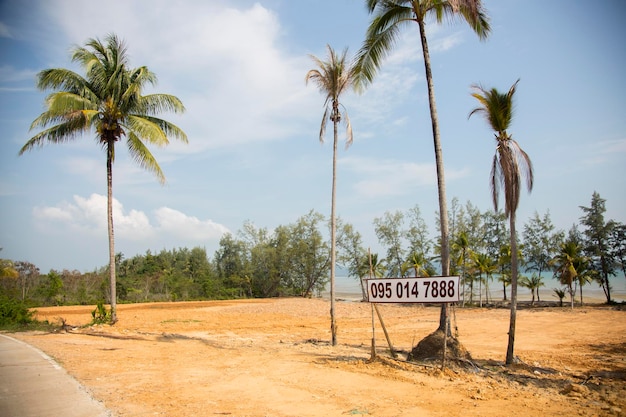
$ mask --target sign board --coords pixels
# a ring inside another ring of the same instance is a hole
[[[368,302],[375,303],[450,303],[459,301],[459,276],[448,276],[446,277],[439,276],[433,277],[370,279],[366,279]]]

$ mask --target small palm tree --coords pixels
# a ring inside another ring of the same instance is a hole
[[[555,288],[553,290],[555,294],[559,299],[559,306],[562,307],[563,307],[563,300],[566,294],[564,290],[563,289],[559,289]]]
[[[319,135],[320,142],[324,141],[326,127],[329,120],[333,122],[334,133],[333,148],[333,164],[331,210],[331,270],[330,274],[331,322],[332,346],[337,345],[337,334],[335,312],[335,275],[336,253],[336,175],[338,132],[338,125],[343,120],[347,127],[346,146],[352,144],[353,136],[350,121],[346,111],[340,112],[340,96],[351,88],[353,84],[354,74],[351,63],[347,59],[347,48],[339,55],[327,44],[328,60],[324,61],[314,56],[310,56],[318,67],[307,72],[305,79],[306,83],[310,81],[316,83],[321,92],[326,95],[325,102],[325,110],[322,120]]]
[[[428,91],[438,183],[441,257],[442,275],[447,276],[449,272],[448,212],[446,199],[443,154],[441,145],[430,57],[426,33],[426,17],[433,16],[439,24],[448,19],[459,17],[468,23],[480,39],[485,39],[490,31],[489,21],[481,0],[366,0],[366,6],[370,14],[374,15],[367,30],[363,45],[358,53],[355,68],[357,86],[364,86],[372,82],[376,73],[385,57],[389,54],[398,38],[400,29],[412,23],[417,24],[420,35]],[[441,308],[439,330],[444,331],[447,325],[448,307],[444,302]]]
[[[496,145],[496,152],[493,159],[490,179],[494,208],[497,213],[500,187],[504,188],[505,214],[509,217],[510,229],[511,267],[511,309],[509,334],[506,360],[506,364],[512,364],[514,360],[514,347],[517,301],[518,253],[515,228],[516,212],[519,203],[522,184],[522,176],[526,177],[528,190],[532,191],[533,181],[533,173],[531,161],[529,157],[507,131],[512,121],[513,115],[513,98],[519,79],[512,86],[507,93],[501,93],[496,89],[486,90],[480,86],[473,85],[474,92],[472,96],[478,100],[479,106],[471,111],[468,117],[478,113],[482,114],[495,133]]]
[[[381,278],[385,276],[386,272],[386,267],[383,260],[379,258],[378,253],[371,253],[365,255],[362,260],[359,267],[359,274],[361,278]]]
[[[592,282],[593,280],[592,272],[589,268],[589,261],[587,257],[581,256],[579,255],[574,261],[574,266],[577,273],[577,277],[576,281],[579,286],[580,290],[580,302],[583,306],[583,286]]]
[[[409,270],[413,270],[415,277],[428,277],[432,275],[432,259],[428,257],[422,252],[413,252],[402,265],[401,271],[403,276],[408,273]]]
[[[554,274],[559,280],[561,284],[566,286],[570,295],[572,310],[574,307],[574,293],[573,284],[578,276],[578,272],[575,266],[578,261],[579,255],[579,248],[577,244],[571,240],[562,244],[561,245],[559,253],[553,258],[551,262],[554,267]]]
[[[171,137],[187,142],[186,134],[175,125],[155,116],[165,111],[180,113],[184,111],[183,103],[175,96],[163,94],[142,95],[143,87],[156,84],[156,76],[147,67],[129,68],[125,44],[114,35],[108,35],[103,43],[97,39],[90,39],[84,47],[75,47],[71,60],[80,64],[85,72],[85,77],[66,69],[49,69],[39,72],[37,87],[42,90],[56,90],[46,98],[47,110],[32,122],[31,129],[44,128],[41,132],[32,137],[20,150],[19,155],[48,143],[58,144],[74,140],[83,133],[95,132],[98,143],[105,150],[107,170],[107,215],[108,221],[111,322],[117,322],[115,259],[112,206],[112,170],[115,157],[115,144],[124,138],[130,155],[141,167],[154,173],[162,184],[166,181],[164,174],[144,142],[159,146],[167,146]]]
[[[482,253],[474,253],[472,259],[473,257],[473,264],[474,270],[478,273],[479,277],[479,306],[482,307],[482,282],[485,281],[485,290],[487,301],[488,303],[488,296],[489,292],[488,285],[488,281],[496,270],[497,266],[493,260],[488,254]],[[483,279],[483,274],[486,276]]]
[[[537,296],[537,300],[540,301],[539,292],[539,288],[544,285],[541,276],[537,275],[538,274],[533,274],[530,278],[523,276],[519,276],[519,281],[518,279],[520,285],[531,290],[531,294],[532,298],[531,301],[531,305],[534,305],[535,299],[535,293]]]
[[[465,298],[466,276],[467,260],[468,254],[471,254],[471,250],[469,247],[469,240],[466,231],[461,231],[453,243],[453,247],[460,252],[459,257],[456,261],[457,265],[461,264],[461,271],[462,277],[461,279],[463,287],[463,295],[462,306],[465,306]]]

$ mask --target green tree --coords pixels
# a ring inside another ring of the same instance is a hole
[[[554,267],[554,274],[559,280],[561,284],[566,286],[570,295],[572,310],[574,307],[574,293],[573,284],[578,275],[575,265],[576,260],[579,256],[579,246],[573,241],[568,241],[560,245],[560,250],[554,258],[553,257],[552,263]]]
[[[154,173],[162,184],[166,179],[156,160],[144,142],[159,146],[167,146],[171,137],[187,142],[186,134],[175,125],[155,116],[165,111],[184,112],[184,106],[176,96],[161,94],[141,95],[145,85],[156,85],[156,76],[146,67],[130,68],[125,45],[114,35],[108,35],[103,43],[97,39],[90,39],[84,47],[77,47],[73,50],[72,61],[80,64],[85,72],[85,77],[67,69],[56,68],[43,70],[38,75],[37,87],[42,90],[55,90],[46,99],[47,110],[33,121],[30,129],[43,128],[20,149],[20,154],[46,143],[63,143],[77,138],[80,134],[95,131],[98,143],[105,150],[107,171],[107,216],[108,220],[111,323],[117,322],[115,260],[112,206],[112,169],[115,158],[115,143],[125,138],[129,154],[141,167]]]
[[[495,133],[496,145],[496,152],[493,159],[491,174],[490,178],[494,208],[497,213],[500,187],[504,188],[504,213],[509,217],[511,257],[511,290],[510,323],[508,343],[506,358],[506,364],[512,364],[514,360],[514,347],[517,301],[518,252],[515,225],[517,208],[519,204],[522,181],[522,176],[526,177],[528,190],[532,191],[533,181],[533,173],[531,161],[529,157],[507,131],[511,124],[513,113],[513,98],[519,79],[512,86],[507,93],[501,93],[496,89],[486,90],[480,86],[473,85],[474,92],[472,96],[478,100],[479,105],[469,113],[469,118],[474,114],[482,114]]]
[[[229,289],[236,288],[241,289],[241,285],[247,272],[247,254],[245,242],[235,238],[232,234],[228,233],[221,237],[219,244],[219,248],[214,255],[214,260],[218,281],[217,283],[218,287],[213,289],[218,297],[229,297],[230,293]]]
[[[467,274],[468,258],[472,252],[469,246],[469,242],[466,231],[461,231],[456,237],[453,243],[452,248],[459,253],[458,257],[455,263],[461,266],[461,280],[463,287],[463,293],[462,306],[465,306],[465,296],[467,280]]]
[[[535,271],[540,278],[544,271],[548,270],[550,261],[554,256],[560,245],[564,239],[564,232],[554,232],[555,228],[551,220],[549,210],[541,218],[536,211],[533,216],[524,226],[522,252],[524,256],[524,265],[527,271]]]
[[[376,235],[379,241],[387,250],[387,255],[384,261],[387,267],[387,275],[390,277],[396,277],[401,276],[403,263],[405,258],[405,252],[402,241],[404,216],[400,211],[393,212],[386,211],[382,217],[376,218],[373,221]]]
[[[402,276],[406,276],[411,269],[414,273],[413,277],[428,277],[434,275],[434,268],[432,264],[433,259],[428,257],[422,252],[412,252],[403,264],[402,267]]]
[[[624,275],[626,278],[626,225],[618,222],[614,222],[609,239],[609,245],[611,249],[612,253],[612,257],[621,268]]]
[[[313,81],[325,96],[325,110],[322,120],[319,137],[323,143],[326,126],[329,120],[333,122],[333,164],[331,210],[331,248],[330,281],[330,307],[332,343],[334,347],[337,343],[337,334],[335,312],[335,277],[336,255],[336,176],[338,133],[338,125],[343,120],[347,127],[346,147],[352,143],[352,130],[349,118],[346,111],[340,112],[340,97],[352,87],[354,74],[351,61],[347,60],[347,48],[339,55],[327,44],[328,60],[324,61],[314,56],[310,56],[319,68],[308,71],[305,78],[306,82]]]
[[[584,246],[584,251],[590,261],[590,268],[596,272],[607,299],[607,303],[611,303],[611,288],[609,278],[610,275],[615,275],[615,265],[609,245],[609,241],[614,223],[604,221],[605,204],[606,200],[601,198],[598,192],[594,192],[592,196],[590,207],[579,206],[585,215],[581,217],[581,223],[586,227],[583,232],[585,237]]]
[[[384,277],[387,269],[385,265],[384,260],[379,257],[377,253],[368,253],[364,255],[361,261],[360,272],[361,276],[371,278],[380,278]]]
[[[310,297],[314,291],[320,291],[325,287],[328,282],[328,276],[330,269],[329,248],[327,242],[324,241],[320,228],[320,223],[324,222],[324,216],[312,210],[308,214],[299,218],[296,223],[290,226],[290,252],[293,283],[293,289],[300,295],[306,297]]]
[[[430,56],[426,33],[426,17],[433,16],[439,24],[448,19],[459,17],[466,21],[481,39],[485,39],[490,31],[489,22],[481,0],[366,0],[367,11],[374,15],[368,27],[363,45],[358,53],[355,68],[357,86],[364,86],[372,82],[378,69],[395,44],[403,27],[416,22],[419,31],[427,84],[437,175],[439,201],[440,241],[442,275],[449,276],[449,252],[448,215],[445,186],[444,166],[434,88]],[[448,304],[442,304],[439,328],[442,332],[447,327],[448,313]]]
[[[358,279],[361,287],[363,298],[366,299],[367,294],[364,286],[363,279],[366,275],[362,270],[361,265],[363,260],[367,255],[367,251],[363,246],[361,234],[355,230],[352,224],[343,223],[339,217],[337,220],[337,227],[338,233],[337,237],[338,257],[338,263],[348,270],[349,275]]]
[[[520,285],[531,290],[531,297],[532,295],[531,305],[534,305],[535,299],[535,293],[537,296],[537,301],[541,301],[539,295],[539,287],[546,285],[542,281],[542,279],[540,275],[533,273],[530,278],[521,276],[519,281]]]
[[[478,273],[479,277],[479,306],[482,307],[482,283],[485,282],[485,291],[487,302],[489,302],[489,288],[488,283],[491,278],[493,274],[496,270],[497,266],[492,258],[488,254],[484,253],[473,253],[473,266],[474,270]]]
[[[406,216],[409,221],[409,229],[404,233],[409,245],[409,253],[419,253],[430,257],[432,244],[427,224],[423,218],[418,204],[407,211]]]
[[[494,259],[497,259],[502,246],[509,243],[510,235],[506,225],[507,216],[502,211],[495,211],[487,210],[482,215],[482,234],[481,239],[482,243],[482,247],[487,254]]]

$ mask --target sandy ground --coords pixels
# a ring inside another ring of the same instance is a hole
[[[38,319],[62,320],[75,327],[60,333],[19,333],[10,335],[34,345],[51,356],[118,416],[331,416],[354,415],[391,416],[626,416],[626,311],[613,307],[590,305],[572,310],[566,307],[523,308],[518,311],[515,351],[522,363],[511,367],[502,366],[506,351],[509,311],[505,309],[455,309],[454,320],[460,341],[471,354],[474,364],[461,368],[452,363],[442,372],[439,363],[415,365],[402,360],[414,344],[436,329],[440,308],[410,305],[380,305],[380,309],[394,347],[402,352],[398,360],[392,360],[379,322],[374,330],[378,359],[371,360],[372,321],[371,308],[367,303],[337,302],[338,346],[329,346],[329,300],[318,299],[273,299],[257,300],[119,305],[119,322],[114,326],[78,327],[90,322],[92,306],[39,308]]]

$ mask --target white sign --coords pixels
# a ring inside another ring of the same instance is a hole
[[[371,279],[366,279],[367,285],[368,301],[375,303],[447,303],[459,301],[459,276],[451,276],[445,277],[439,276],[434,277]]]

